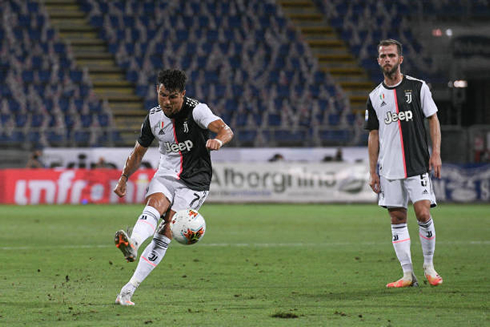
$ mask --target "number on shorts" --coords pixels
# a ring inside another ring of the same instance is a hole
[[[193,201],[191,201],[190,206],[191,208],[195,208],[194,204],[197,200],[199,204],[200,197],[199,194],[195,193],[194,194],[195,197]]]

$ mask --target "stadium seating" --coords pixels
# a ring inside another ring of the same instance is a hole
[[[367,71],[375,84],[382,80],[382,76],[376,61],[376,47],[381,39],[392,38],[399,40],[404,46],[404,68],[414,76],[432,82],[438,82],[445,81],[444,72],[437,69],[421,44],[412,34],[410,19],[423,13],[429,16],[442,16],[446,14],[455,15],[466,12],[464,5],[461,1],[442,2],[433,0],[425,1],[412,1],[408,4],[404,1],[380,2],[376,0],[363,0],[352,2],[340,0],[315,0],[315,2],[329,20],[330,24],[337,29],[338,33],[349,46],[352,52]]]
[[[339,144],[365,144],[355,131],[361,129],[358,112],[352,110],[341,87],[330,74],[318,68],[318,59],[312,55],[312,50],[278,3],[272,0],[229,1],[195,0],[169,2],[149,0],[78,0],[81,9],[107,45],[107,51],[113,55],[127,80],[135,85],[135,94],[143,98],[146,109],[156,105],[154,87],[157,71],[161,68],[173,67],[185,70],[189,77],[187,94],[205,102],[236,131],[235,146],[265,144],[284,146]],[[104,145],[117,137],[111,112],[94,94],[91,82],[87,80],[82,67],[77,67],[69,44],[64,42],[51,24],[43,1],[5,0],[0,6],[0,93],[2,98],[0,144],[17,144],[29,139],[53,146],[70,145],[91,146]],[[371,0],[346,1],[342,0],[314,0],[355,57],[377,84],[381,78],[375,59],[376,45],[381,38],[398,38],[405,46],[405,66],[414,76],[436,82],[441,76],[413,34],[408,20],[415,15],[442,15],[457,17],[460,12],[476,16],[488,15],[490,10],[479,2],[442,1],[430,0],[382,2]]]
[[[93,87],[84,81],[82,71],[76,67],[68,45],[63,42],[57,32],[52,27],[43,3],[34,1],[7,0],[0,3],[0,85],[2,100],[2,117],[13,117],[13,119],[2,119],[0,126],[0,145],[30,148],[41,146],[77,145],[68,138],[70,134],[61,132],[80,119],[82,103],[88,103],[92,108],[101,108],[100,100],[89,96]],[[83,128],[87,130],[101,127],[85,124]],[[55,119],[56,115],[62,118],[64,114],[65,119]]]
[[[125,68],[127,79],[136,84],[136,93],[144,98],[147,108],[156,104],[153,87],[158,69],[172,67],[184,69],[189,77],[187,92],[189,96],[205,101],[237,131],[244,130],[236,135],[236,144],[250,143],[250,138],[257,135],[248,131],[251,126],[263,126],[273,133],[266,133],[279,145],[298,145],[297,137],[302,138],[302,144],[312,144],[310,128],[312,124],[323,124],[315,121],[317,116],[309,115],[306,119],[299,109],[298,103],[305,107],[317,106],[322,112],[333,108],[320,106],[331,97],[336,97],[332,105],[340,116],[344,115],[342,95],[335,92],[337,88],[327,74],[316,69],[316,61],[289,20],[285,17],[277,3],[271,0],[262,1],[256,0],[244,2],[238,1],[191,0],[182,2],[126,1],[80,0],[81,6],[89,16],[92,24],[100,28],[100,36],[107,41],[109,51],[115,55],[121,68]],[[286,126],[292,130],[302,130],[298,132],[283,133]],[[287,107],[288,112],[278,114],[282,107]],[[321,84],[331,92],[322,92]],[[287,121],[281,117],[288,117]]]

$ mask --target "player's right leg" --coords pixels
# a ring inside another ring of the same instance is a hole
[[[403,287],[418,286],[418,282],[413,272],[413,267],[411,259],[411,252],[410,248],[411,242],[406,220],[406,209],[402,208],[392,209],[389,210],[392,220],[392,242],[395,252],[403,271],[403,277],[395,282],[388,283],[386,286],[389,288],[398,288]]]
[[[395,282],[388,283],[385,287],[394,288],[414,286],[418,286],[418,282],[413,272],[410,247],[411,243],[410,237],[407,224],[407,215],[408,195],[404,188],[402,180],[389,180],[381,176],[380,179],[381,191],[379,199],[379,205],[388,209],[391,220],[392,244],[403,271],[403,277]]]
[[[160,217],[169,207],[171,202],[168,200],[173,198],[171,192],[158,178],[154,178],[150,184],[146,201],[147,204],[132,230],[131,237],[123,230],[116,231],[115,242],[117,248],[120,249],[127,261],[132,262],[136,260],[139,246],[146,240],[154,234]]]

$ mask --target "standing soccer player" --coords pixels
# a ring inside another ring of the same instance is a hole
[[[407,210],[408,200],[411,200],[419,226],[419,233],[424,259],[423,269],[426,277],[430,284],[435,286],[444,282],[435,270],[433,264],[436,236],[430,208],[437,206],[429,174],[432,169],[435,177],[440,178],[441,172],[440,144],[441,140],[440,126],[437,114],[437,109],[427,84],[423,81],[402,74],[400,67],[403,61],[401,42],[391,39],[381,41],[378,47],[378,61],[384,76],[384,81],[369,94],[364,127],[369,131],[368,147],[370,171],[370,186],[374,192],[379,194],[379,205],[387,209],[391,218],[392,242],[404,274],[402,278],[386,285],[390,288],[397,287],[419,286],[413,271],[410,248],[410,238],[407,226]],[[432,145],[432,153],[430,156],[424,120],[428,120]],[[377,170],[377,164],[379,164],[379,176]]]
[[[154,139],[158,139],[160,156],[158,169],[150,182],[146,196],[146,206],[136,222],[130,238],[123,229],[115,233],[115,246],[121,250],[127,261],[131,262],[136,259],[139,246],[152,235],[153,239],[145,249],[140,257],[136,270],[130,280],[121,290],[116,299],[116,303],[122,305],[134,305],[131,298],[135,290],[159,263],[163,258],[172,239],[169,223],[176,211],[191,208],[197,211],[207,198],[212,175],[210,150],[218,150],[232,139],[234,133],[218,116],[214,115],[207,105],[185,96],[185,85],[187,78],[184,72],[179,70],[161,70],[158,75],[158,84],[156,88],[158,96],[158,106],[150,110],[142,125],[140,134],[132,153],[128,156],[120,178],[114,190],[118,196],[123,197],[126,193],[126,184],[132,173],[137,170],[148,148]],[[209,138],[209,131],[217,134],[214,139]],[[158,221],[163,215],[163,220],[157,229]]]

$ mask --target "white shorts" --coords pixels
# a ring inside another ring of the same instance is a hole
[[[380,175],[380,181],[381,191],[379,195],[378,202],[379,206],[387,208],[401,208],[399,207],[407,208],[409,198],[413,204],[414,203],[423,200],[429,200],[432,208],[437,205],[435,195],[433,191],[432,182],[428,173],[423,174],[402,179],[390,180]]]
[[[171,204],[170,208],[174,211],[189,209],[199,210],[199,209],[207,198],[209,191],[197,191],[189,189],[183,182],[175,177],[166,175],[159,175],[157,172],[149,183],[148,190],[145,197],[147,197],[152,194],[159,193],[163,193],[170,202]]]

